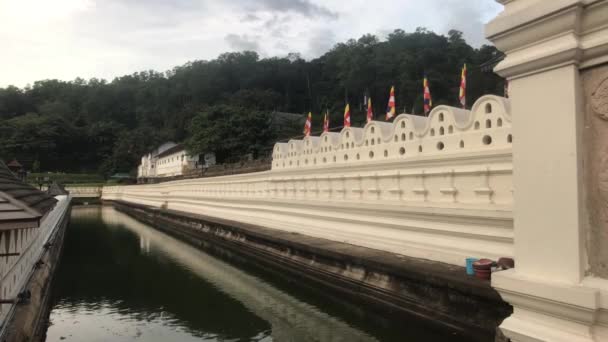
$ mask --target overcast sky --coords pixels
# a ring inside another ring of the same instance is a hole
[[[494,0],[215,0],[0,0],[0,87],[12,84],[22,87],[37,80],[55,78],[65,80],[96,77],[110,80],[114,77],[148,69],[163,71],[195,59],[212,59],[227,51],[256,50],[262,57],[284,56],[291,52],[298,52],[307,59],[321,55],[337,43],[372,32],[381,38],[398,27],[410,32],[421,25],[441,34],[453,28],[463,31],[466,39],[475,47],[488,42],[483,39],[483,25],[502,9]]]

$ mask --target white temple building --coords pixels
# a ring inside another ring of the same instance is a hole
[[[185,149],[181,144],[177,144],[173,142],[166,142],[152,152],[143,156],[138,167],[138,171],[137,178],[154,178],[173,177],[183,175],[186,170],[208,167],[215,164],[215,156],[212,152],[201,156],[197,155],[189,155]]]

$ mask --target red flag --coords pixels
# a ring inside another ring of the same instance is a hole
[[[393,85],[390,90],[389,100],[387,108],[386,116],[386,120],[388,121],[393,118],[396,114],[395,103],[395,90]]]
[[[324,117],[323,132],[329,132],[329,119],[328,112],[326,112]]]
[[[306,137],[311,135],[311,125],[312,115],[310,111],[309,113],[306,120],[303,133]]]
[[[344,127],[351,127],[350,110],[348,102],[345,107],[344,116]]]
[[[459,95],[459,99],[460,103],[464,109],[466,106],[466,72],[467,74],[466,64],[464,64],[464,65],[461,72],[461,79]]]
[[[367,121],[368,123],[372,121],[373,119],[373,112],[371,98],[368,98],[367,101]]]
[[[432,100],[428,80],[425,74],[423,82],[423,89],[424,109],[424,113],[427,114],[429,113],[432,107]]]

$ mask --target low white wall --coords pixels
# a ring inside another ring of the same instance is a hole
[[[298,167],[276,167],[277,157],[273,160],[273,170],[265,172],[209,178],[193,179],[146,185],[104,187],[102,198],[108,200],[118,200],[178,210],[238,221],[389,251],[400,254],[462,265],[467,256],[496,258],[513,255],[512,188],[512,158],[510,145],[506,139],[510,129],[510,121],[506,109],[508,104],[504,99],[491,96],[482,98],[474,107],[473,112],[446,107],[437,107],[428,118],[420,117],[416,119],[428,135],[440,113],[444,121],[453,120],[453,112],[461,113],[459,121],[469,123],[451,131],[455,140],[470,140],[469,147],[409,155],[326,165],[302,164]],[[479,115],[491,115],[494,122],[500,119],[502,125],[491,128],[476,128],[475,122],[480,120]],[[485,135],[504,136],[505,143],[473,144],[471,139],[478,135],[481,140]],[[367,151],[371,146],[365,146],[365,136],[361,136],[352,154]],[[421,137],[418,143],[430,146],[437,143]],[[485,113],[485,103],[492,103],[494,109]],[[401,129],[401,121],[397,120],[390,128]],[[303,159],[302,155],[297,154],[286,158]],[[386,129],[386,133],[394,136],[394,130]],[[342,153],[340,147],[334,153]]]
[[[76,198],[81,197],[101,197],[102,190],[102,186],[73,187],[67,186],[66,186],[65,189],[69,192],[71,196]]]

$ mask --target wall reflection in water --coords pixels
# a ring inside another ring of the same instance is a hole
[[[47,333],[47,341],[201,341],[373,341],[378,339],[346,320],[280,289],[259,277],[216,258],[154,229],[108,207],[75,207],[68,232],[63,259],[57,277],[55,289],[55,303],[51,315],[51,325]]]

